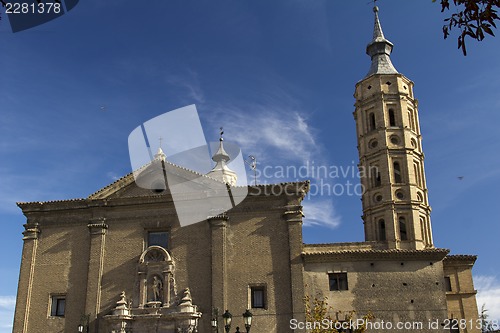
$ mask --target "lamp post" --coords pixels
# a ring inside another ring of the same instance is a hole
[[[244,319],[245,329],[246,327],[246,332],[249,333],[252,324],[252,320],[253,314],[247,309],[242,315]]]
[[[212,330],[218,333],[218,318],[219,312],[218,308],[213,308],[212,315],[211,324]]]
[[[226,333],[229,333],[231,325],[232,317],[231,313],[227,310],[226,310],[222,316],[224,320],[224,324]]]
[[[77,328],[78,329],[78,333],[88,333],[89,331],[89,323],[90,315],[82,315],[80,321],[80,323]]]
[[[218,326],[217,318],[215,317],[213,318],[212,318],[211,322],[211,326],[213,330],[216,330]]]

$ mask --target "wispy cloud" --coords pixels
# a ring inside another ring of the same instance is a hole
[[[4,167],[0,168],[0,212],[13,213],[20,213],[15,202],[46,201],[51,200],[68,199],[68,189],[73,190],[82,184],[82,176],[86,171],[95,166],[95,162],[83,157],[81,161],[67,161],[63,164],[60,159],[48,162],[34,172],[31,169],[27,170],[17,170],[13,167]],[[86,195],[84,193],[79,195]]]
[[[108,171],[106,174],[107,177],[113,181],[115,181],[121,178],[124,175],[120,175],[113,171]]]
[[[0,296],[0,333],[12,332],[13,320],[15,307],[15,303],[16,299],[15,296]]]
[[[341,221],[340,217],[337,213],[334,206],[332,201],[328,199],[322,199],[316,198],[314,201],[306,200],[303,203],[305,213],[304,224],[305,227],[324,226],[331,228],[335,228],[340,225]]]
[[[251,155],[255,156],[257,160],[258,183],[276,183],[288,181],[295,181],[305,177],[313,182],[317,181],[314,176],[300,171],[310,165],[328,165],[323,153],[325,149],[318,141],[318,130],[311,126],[307,114],[312,113],[301,105],[300,101],[287,92],[282,87],[271,89],[255,98],[256,102],[241,101],[215,105],[205,105],[211,112],[207,115],[201,115],[208,128],[218,128],[224,126],[225,137],[228,142],[235,142],[243,151],[246,156]],[[305,226],[324,226],[333,228],[339,225],[341,220],[335,209],[331,199],[323,199],[319,196],[315,196],[313,200],[305,200]],[[253,172],[247,172],[249,183],[253,182]]]
[[[191,69],[187,69],[181,74],[172,74],[168,75],[167,79],[167,83],[175,87],[182,89],[187,97],[186,101],[190,104],[197,103],[205,103],[205,98],[204,93],[201,87],[199,77],[197,73]]]
[[[257,157],[261,166],[296,163],[301,163],[321,158],[321,149],[315,137],[315,129],[309,125],[304,111],[292,105],[285,105],[277,103],[269,104],[256,104],[232,105],[217,106],[211,110],[216,112],[208,120],[211,127],[227,124],[225,130],[228,140],[238,143],[244,151]]]
[[[474,282],[475,286],[478,291],[476,298],[478,306],[480,313],[482,305],[484,304],[487,311],[489,321],[490,320],[495,320],[500,321],[500,281],[494,276],[483,276],[479,275],[474,277]]]
[[[16,205],[16,202],[23,202],[43,200],[49,197],[55,198],[58,194],[51,191],[50,181],[53,181],[57,178],[49,177],[48,179],[37,174],[32,176],[23,175],[19,175],[14,172],[4,169],[0,169],[0,212],[16,213],[20,212]]]

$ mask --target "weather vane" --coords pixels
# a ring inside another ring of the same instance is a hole
[[[247,160],[244,161],[245,163],[246,164],[250,166],[250,167],[254,172],[254,185],[257,185],[257,161],[255,156],[251,155],[249,155]]]

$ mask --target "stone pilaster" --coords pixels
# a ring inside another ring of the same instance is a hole
[[[292,318],[301,322],[305,322],[305,311],[304,302],[302,296],[297,298],[297,295],[305,295],[303,276],[302,249],[303,244],[302,239],[302,219],[304,216],[302,210],[302,206],[299,204],[302,198],[296,198],[295,200],[291,200],[285,208],[286,210],[283,216],[288,223],[288,231],[290,263],[291,288]],[[295,332],[304,332],[304,330],[297,329]]]
[[[16,309],[14,317],[14,332],[20,332],[24,333],[28,331],[30,303],[33,286],[34,273],[40,229],[38,223],[30,223],[28,220],[28,223],[24,225],[25,229],[23,233],[23,241],[22,262],[21,266],[18,286],[23,286],[27,285],[26,289],[19,288],[18,290],[16,302]]]
[[[227,279],[226,248],[227,236],[228,216],[225,214],[219,214],[219,215],[207,218],[211,228],[211,242],[212,274],[212,307],[220,309],[220,314],[227,309]]]
[[[90,330],[89,333],[97,333],[97,318],[100,312],[101,294],[101,286],[103,270],[103,265],[105,250],[105,238],[108,226],[105,222],[105,218],[96,218],[91,220],[88,226],[90,234],[90,245],[88,271],[88,273],[86,307],[86,314],[90,315],[89,326]]]

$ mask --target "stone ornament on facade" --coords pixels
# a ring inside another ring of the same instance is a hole
[[[155,275],[153,278],[152,285],[151,285],[153,296],[153,301],[157,301],[161,302],[162,301],[162,297],[161,295],[163,291],[163,284],[160,278],[159,278]]]
[[[115,307],[110,314],[104,317],[108,325],[107,332],[118,333],[155,332],[176,333],[174,332],[191,333],[197,331],[198,321],[202,314],[193,303],[190,291],[187,287],[178,297],[175,286],[174,263],[168,251],[159,246],[151,246],[144,251],[140,258],[138,266],[139,276],[138,290],[132,293],[132,297],[128,301],[124,290],[120,295]]]

